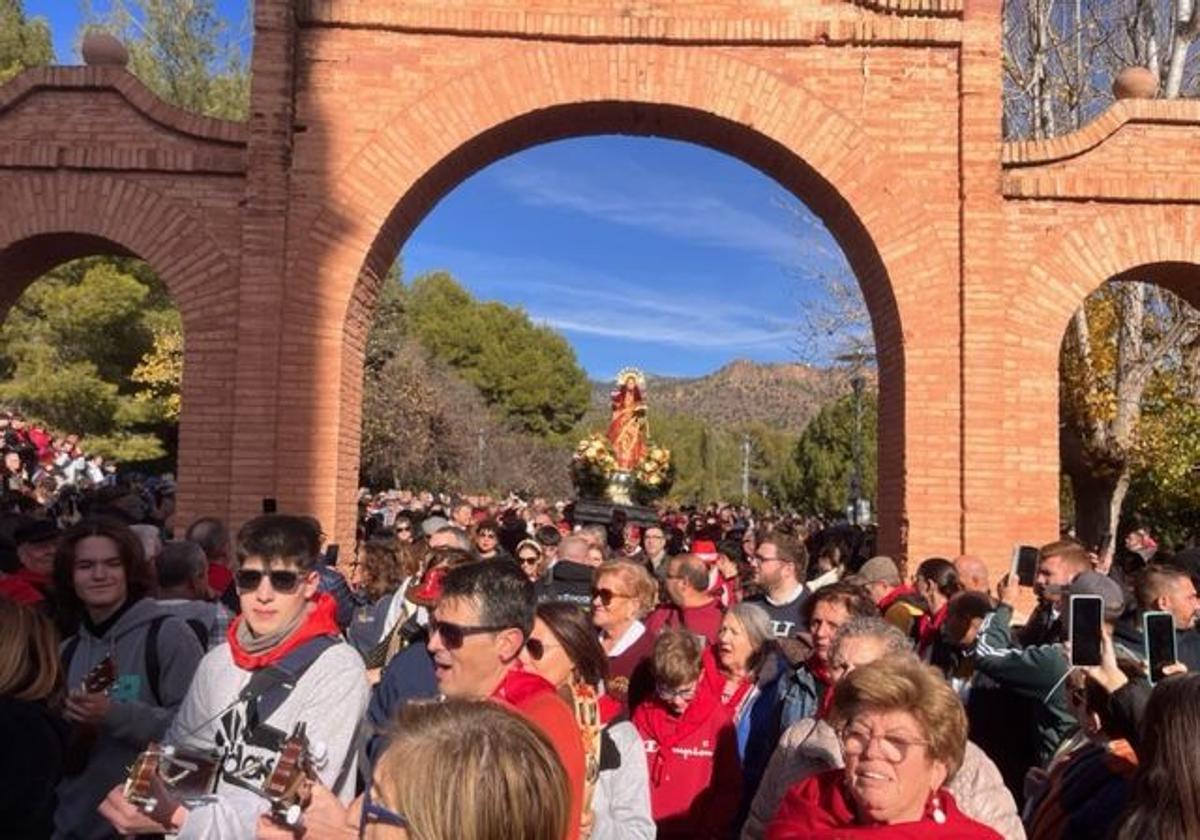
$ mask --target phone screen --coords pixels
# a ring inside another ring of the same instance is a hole
[[[339,550],[339,545],[332,543],[327,546],[325,558],[325,565],[336,568],[338,562]]]
[[[262,513],[267,514],[273,514],[277,512],[277,506],[276,499],[272,498],[263,498],[262,503]]]
[[[1014,546],[1012,572],[1021,587],[1032,587],[1034,584],[1040,557],[1040,552],[1037,547],[1026,545]]]
[[[1177,661],[1176,636],[1173,616],[1167,612],[1151,611],[1143,615],[1145,654],[1149,669],[1149,680],[1152,685],[1162,679],[1164,667]]]
[[[1101,625],[1103,613],[1103,599],[1097,595],[1071,595],[1069,606],[1069,633],[1071,657],[1070,661],[1073,666],[1092,666],[1099,665],[1101,661]]]

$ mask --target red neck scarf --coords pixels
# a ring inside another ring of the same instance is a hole
[[[834,693],[833,688],[833,678],[828,663],[821,661],[814,652],[806,662],[806,667],[817,683],[819,698],[818,708],[816,716],[817,719],[825,719],[831,707]]]
[[[886,595],[878,601],[877,606],[880,612],[883,613],[898,600],[904,596],[917,594],[915,590],[911,585],[903,584],[893,589]]]
[[[948,601],[932,616],[927,614],[920,617],[918,628],[918,653],[923,654],[935,641],[948,614]]]
[[[230,624],[227,633],[227,639],[235,665],[244,670],[255,671],[273,664],[306,642],[323,635],[337,636],[340,632],[336,620],[336,602],[329,593],[318,593],[307,616],[301,625],[289,636],[273,648],[258,654],[250,654],[243,650],[237,639],[237,629],[245,617],[240,615]]]

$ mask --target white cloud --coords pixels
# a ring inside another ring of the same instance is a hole
[[[461,249],[424,245],[419,255],[422,265],[414,266],[406,255],[405,266],[419,271],[442,265],[480,297],[500,299],[523,307],[533,320],[566,332],[683,349],[720,348],[732,352],[792,343],[800,322],[799,312],[769,311],[695,291],[694,284],[673,280],[670,287],[689,290],[678,295],[665,294],[602,271],[542,258],[512,257]]]
[[[781,191],[774,219],[748,211],[686,179],[667,177],[620,158],[605,161],[602,171],[577,168],[563,169],[521,162],[510,163],[496,173],[497,182],[525,205],[566,209],[614,224],[618,224],[681,240],[750,253],[790,266],[815,254],[823,259],[839,261],[844,259],[831,236],[815,216]],[[610,185],[621,184],[620,191]]]

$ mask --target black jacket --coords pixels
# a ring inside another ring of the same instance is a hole
[[[550,602],[558,602],[573,603],[590,612],[591,604],[591,592],[595,569],[591,566],[560,559],[544,578],[537,583],[537,599],[539,603]]]
[[[53,834],[53,816],[56,805],[55,790],[62,776],[69,729],[65,721],[50,711],[45,704],[4,697],[0,697],[0,774],[0,834],[12,840],[41,840]]]

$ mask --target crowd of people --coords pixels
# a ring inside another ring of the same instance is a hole
[[[586,522],[570,504],[396,491],[363,497],[357,543],[341,553],[310,515],[266,512],[233,532],[216,517],[177,524],[161,483],[115,480],[81,488],[69,512],[57,500],[6,505],[0,523],[0,837],[87,840],[137,835],[207,838],[415,838],[421,840],[720,838],[1104,838],[1200,838],[1200,676],[1195,557],[1165,554],[1139,525],[1112,558],[1065,538],[1040,546],[1032,592],[975,557],[903,559],[876,554],[871,532],[723,505],[659,511],[653,519]],[[1072,667],[1064,612],[1072,595],[1099,599],[1103,615],[1099,665]],[[1177,659],[1155,674],[1148,669],[1144,617],[1168,613],[1175,626]]]

